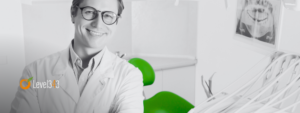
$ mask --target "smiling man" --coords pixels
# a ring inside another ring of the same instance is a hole
[[[115,33],[118,21],[124,8],[122,0],[73,0],[71,8],[71,21],[73,22],[75,29],[75,35],[69,46],[66,50],[59,52],[38,60],[26,66],[20,80],[27,79],[32,77],[35,82],[57,81],[59,87],[47,88],[34,88],[31,86],[27,89],[18,88],[16,96],[11,107],[11,113],[143,113],[143,81],[142,74],[139,69],[130,64],[109,51],[106,46],[106,45]],[[27,82],[22,82],[23,86],[28,86]]]

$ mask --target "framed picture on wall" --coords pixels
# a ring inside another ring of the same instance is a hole
[[[281,1],[279,0],[237,0],[237,21],[236,25],[235,34],[238,35],[237,39],[241,39],[244,40],[252,45],[260,46],[264,46],[270,48],[276,49],[276,46],[278,42],[279,34],[280,21],[282,12],[282,8]]]

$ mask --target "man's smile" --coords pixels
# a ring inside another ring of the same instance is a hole
[[[105,33],[94,31],[95,30],[86,29],[90,35],[91,34],[93,36],[99,36],[100,37],[104,35]]]

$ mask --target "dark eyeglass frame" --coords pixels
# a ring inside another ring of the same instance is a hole
[[[101,11],[96,9],[96,8],[89,6],[82,7],[76,6],[74,6],[80,9],[81,10],[81,14],[84,19],[90,21],[96,19],[99,15],[98,11],[99,13],[100,11],[101,15],[102,18],[101,18],[103,22],[107,25],[111,25],[117,22],[120,17],[121,19],[121,16],[120,15],[115,13],[111,11]],[[96,14],[96,16],[95,16],[90,19],[86,19],[83,14],[83,9],[86,8],[91,8],[96,11],[98,12],[94,14]],[[104,18],[104,16],[103,16],[106,12],[110,12],[116,15],[116,19],[113,23],[109,24],[105,22],[103,18]]]

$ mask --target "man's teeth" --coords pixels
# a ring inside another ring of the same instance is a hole
[[[102,36],[104,34],[102,33],[96,32],[89,30],[89,32],[93,35]]]

